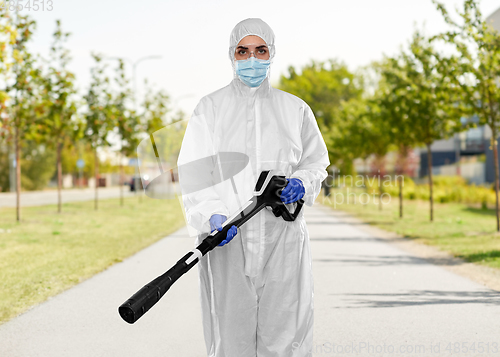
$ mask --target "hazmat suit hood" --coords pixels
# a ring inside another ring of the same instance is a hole
[[[265,82],[269,83],[271,68],[275,52],[275,48],[274,44],[275,40],[275,36],[273,31],[268,24],[259,18],[248,18],[238,23],[233,29],[230,36],[229,47],[229,58],[231,62],[233,70],[233,78],[240,80],[236,73],[234,53],[237,45],[245,36],[254,35],[259,37],[264,40],[269,48],[271,65],[268,72]]]

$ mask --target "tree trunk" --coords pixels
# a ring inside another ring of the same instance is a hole
[[[430,202],[430,221],[433,221],[433,193],[432,172],[432,157],[431,148],[430,144],[426,144],[427,148],[428,158],[428,172],[429,182],[430,196],[429,198]]]
[[[379,198],[379,211],[383,210],[382,209],[382,194],[383,194],[382,190],[382,186],[380,180],[380,169],[379,171],[378,178],[378,182]]]
[[[402,186],[402,179],[400,178],[398,178],[399,184],[399,217],[402,218],[403,218],[403,203]]]
[[[455,154],[456,164],[457,165],[456,170],[456,174],[457,176],[461,176],[460,160],[461,162],[460,156],[461,140],[459,135],[457,132],[456,137],[456,146],[455,150],[456,150]]]
[[[123,188],[124,184],[123,175],[123,167],[121,155],[120,156],[120,160],[119,164],[120,172],[120,205],[123,206],[124,204],[123,199]]]
[[[139,200],[139,203],[142,203],[142,188],[141,189],[140,190],[139,185],[142,187],[142,182],[140,177],[140,170],[138,169],[139,161],[138,162],[139,159],[137,155],[137,159],[135,169],[136,174],[134,178],[134,184],[135,192],[138,196]]]
[[[497,224],[497,231],[500,231],[500,216],[499,211],[500,213],[499,204],[499,184],[500,186],[499,179],[499,165],[498,156],[497,139],[496,141],[497,135],[496,130],[492,130],[492,140],[491,138],[494,159],[495,177],[495,190],[496,200],[495,204]]]
[[[403,191],[404,174],[406,170],[407,166],[408,148],[408,147],[403,144],[400,145],[399,156],[399,164],[398,166],[396,175],[398,175],[403,176],[402,178],[398,177],[399,195],[399,219],[403,218]]]
[[[138,184],[135,184],[135,188],[137,192],[139,200],[139,203],[142,203],[142,188],[139,192],[138,189]],[[140,182],[140,179],[136,179],[136,182]]]
[[[370,195],[368,187],[367,182],[365,182],[365,180],[368,181],[368,173],[372,174],[371,173],[371,171],[369,171],[367,162],[368,158],[369,157],[365,157],[363,160],[363,164],[365,167],[365,176],[363,180],[363,184],[365,185],[365,191],[369,198]],[[366,208],[368,206],[365,204],[362,206]]]
[[[21,220],[20,193],[21,195],[21,174],[20,151],[20,129],[16,124],[15,133],[15,154],[16,166],[15,170],[16,174],[16,218],[19,223]]]
[[[58,198],[58,213],[61,213],[62,209],[61,200],[62,180],[62,166],[61,159],[62,143],[58,143],[57,146],[57,168]]]
[[[95,210],[99,209],[98,208],[98,183],[99,165],[97,152],[97,148],[95,148],[95,189]]]
[[[377,177],[379,196],[379,211],[383,210],[382,209],[383,203],[382,204],[383,187],[381,183],[381,177],[385,175],[385,155],[377,155],[376,157],[377,167],[379,167],[378,172],[378,179]]]

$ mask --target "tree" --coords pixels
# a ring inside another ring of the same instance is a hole
[[[94,202],[95,211],[98,209],[98,187],[99,169],[98,148],[111,145],[108,140],[108,133],[113,129],[112,96],[109,90],[109,78],[104,74],[106,66],[102,61],[102,55],[92,53],[91,55],[95,62],[94,66],[91,69],[91,82],[87,93],[84,97],[87,106],[85,115],[84,134],[84,140],[90,144],[94,154],[95,197]]]
[[[60,20],[56,20],[56,30],[53,35],[54,39],[50,53],[50,64],[48,72],[43,81],[44,90],[45,112],[43,124],[44,137],[43,141],[49,145],[55,147],[57,154],[57,176],[58,198],[58,213],[61,212],[62,167],[62,158],[61,154],[65,143],[73,143],[77,140],[81,133],[81,126],[76,121],[76,104],[73,97],[76,92],[74,85],[75,76],[67,68],[70,59],[68,50],[63,47],[70,33],[64,33],[62,29]]]
[[[326,62],[314,62],[301,69],[300,75],[293,66],[289,67],[287,75],[281,76],[279,88],[303,99],[311,108],[315,115],[329,151],[330,162],[342,168],[344,172],[351,173],[353,168],[352,162],[354,145],[342,146],[339,141],[344,141],[344,122],[341,118],[342,109],[344,104],[353,99],[360,99],[363,93],[362,79],[349,71],[346,65],[335,60],[330,60]]]
[[[372,131],[373,123],[369,114],[369,100],[364,98],[357,100],[351,100],[342,104],[342,109],[339,116],[339,120],[343,127],[338,132],[336,140],[331,143],[347,149],[344,155],[345,162],[352,162],[356,158],[362,158],[365,164],[365,177],[367,178],[366,162],[373,153],[372,148],[373,135]],[[368,194],[368,185],[365,184],[365,188]]]
[[[364,135],[360,138],[367,143],[362,146],[365,147],[363,155],[367,155],[370,153],[374,154],[374,176],[378,176],[379,210],[382,210],[382,204],[383,186],[381,183],[381,177],[384,177],[386,173],[386,155],[393,147],[392,124],[381,106],[379,106],[377,94],[367,99],[366,111],[364,115],[367,119],[365,119],[366,124],[362,128]],[[348,136],[354,135],[350,132],[348,132]]]
[[[7,85],[7,80],[11,74],[14,62],[12,59],[12,48],[16,43],[17,33],[8,12],[0,12],[0,75],[2,86],[0,90],[0,137],[3,139],[7,139],[11,133],[11,127],[8,126],[8,118],[7,103],[10,97],[8,93],[9,89]]]
[[[339,127],[332,144],[340,146],[339,151],[345,147],[343,155],[345,162],[350,162],[359,157],[366,158],[373,153],[373,134],[372,136],[373,122],[370,113],[371,107],[368,99],[352,99],[342,103],[338,116]]]
[[[136,114],[135,110],[130,110],[127,104],[132,98],[132,92],[128,86],[130,81],[126,78],[125,71],[124,61],[120,58],[116,72],[115,81],[119,89],[116,93],[113,99],[113,114],[115,118],[116,129],[120,143],[119,155],[120,179],[120,203],[123,207],[123,187],[124,183],[123,178],[123,167],[122,158],[132,156],[139,143],[139,133],[140,123],[139,118]]]
[[[463,100],[467,107],[469,115],[476,114],[481,125],[488,125],[492,131],[491,143],[494,158],[495,176],[496,211],[497,231],[500,231],[499,185],[500,185],[499,164],[497,141],[500,131],[500,34],[489,24],[483,18],[479,8],[477,0],[464,0],[463,11],[458,13],[462,21],[458,23],[451,18],[445,7],[440,1],[432,0],[452,29],[435,37],[453,45],[458,54],[448,60],[450,64],[447,79],[463,90],[465,95]]]
[[[411,109],[413,105],[411,95],[408,94],[408,84],[405,75],[404,59],[399,55],[395,57],[386,57],[381,62],[373,64],[380,77],[377,90],[374,99],[383,114],[382,115],[390,128],[387,132],[398,151],[398,162],[396,166],[396,177],[403,175],[405,171],[405,164],[411,147],[417,144],[415,124],[412,115]],[[403,218],[403,180],[398,178],[399,195],[399,217]]]
[[[460,88],[448,79],[449,67],[449,61],[435,50],[429,41],[417,30],[413,36],[409,52],[402,52],[399,60],[402,70],[398,73],[393,73],[397,78],[399,95],[406,97],[404,109],[408,116],[408,124],[413,128],[414,142],[426,145],[428,157],[428,175],[430,195],[430,220],[433,221],[433,196],[432,173],[432,160],[431,145],[435,140],[447,138],[460,131],[464,130],[461,121],[463,111]]]
[[[148,88],[142,105],[144,109],[141,125],[142,129],[142,134],[149,135],[163,128],[168,124],[169,120],[167,117],[170,112],[169,103],[169,96],[162,90],[155,92],[152,89],[148,84],[147,79],[145,81],[145,87]],[[169,145],[168,152],[175,151],[175,148],[180,148],[180,144],[183,136],[169,130],[170,135],[168,145]],[[183,114],[181,111],[177,113],[177,118],[174,117],[170,122],[178,121],[183,119]],[[175,179],[174,176],[173,169],[170,169],[172,183]],[[134,187],[138,187],[137,183]],[[179,154],[175,152],[176,156]]]
[[[167,115],[170,113],[170,109],[168,105],[170,99],[167,93],[161,90],[154,92],[146,79],[144,84],[147,89],[142,106],[144,109],[142,116],[141,114],[143,131],[147,134],[149,134],[164,127],[168,121]]]
[[[31,39],[37,23],[28,16],[17,15],[14,21],[8,12],[1,14],[3,37],[8,39],[0,43],[2,49],[0,57],[2,65],[0,74],[4,79],[5,88],[0,93],[0,106],[2,122],[1,130],[3,136],[8,137],[9,141],[14,141],[16,168],[16,218],[19,223],[21,219],[20,199],[21,187],[21,148],[25,139],[37,139],[39,135],[40,124],[36,122],[43,110],[43,104],[40,100],[41,94],[40,89],[41,75],[41,69],[36,67],[36,58],[28,51],[27,44]]]

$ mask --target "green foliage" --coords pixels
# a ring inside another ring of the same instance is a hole
[[[21,186],[27,190],[41,190],[46,187],[56,170],[56,154],[54,150],[30,140],[25,142],[25,144],[22,149],[22,157],[21,164],[23,168],[21,175]]]
[[[460,121],[463,113],[461,104],[463,98],[459,87],[447,80],[447,75],[449,71],[448,64],[420,32],[416,30],[409,47],[409,51],[403,51],[396,58],[387,58],[380,66],[383,79],[380,88],[384,98],[379,99],[386,111],[393,127],[393,139],[397,140],[401,135],[413,144],[421,144],[430,145],[436,140],[447,138],[457,132],[465,130]]]
[[[79,175],[79,169],[77,166],[77,160],[82,159],[85,165],[82,169],[83,178],[84,177],[88,179],[94,175],[94,162],[95,156],[93,153],[90,143],[82,140],[76,143],[72,142],[67,142],[62,151],[62,171],[68,174]]]
[[[296,95],[310,105],[318,121],[320,128],[329,129],[338,123],[338,114],[341,110],[341,105],[346,102],[352,99],[360,98],[363,90],[359,78],[349,71],[346,65],[335,60],[331,59],[326,62],[318,62],[312,61],[312,63],[303,67],[299,75],[293,66],[289,67],[287,75],[281,75],[279,88],[292,94]]]
[[[104,160],[106,161],[100,161],[99,168],[99,172],[104,174],[105,173],[115,173],[120,172],[120,166],[116,164],[109,159]],[[122,166],[123,173],[128,175],[132,175],[136,173],[135,168],[136,167],[130,166]]]
[[[467,184],[467,180],[460,176],[446,176],[438,175],[433,178],[433,182],[436,187],[451,187],[466,186]]]
[[[140,119],[135,110],[131,110],[129,107],[129,102],[133,99],[133,94],[129,86],[129,81],[126,77],[125,72],[125,68],[123,60],[119,58],[119,63],[116,69],[115,81],[119,89],[113,96],[111,109],[114,120],[115,129],[120,139],[120,152],[126,157],[134,155],[134,153],[139,143],[140,123]]]
[[[0,133],[1,138],[7,138],[9,142],[14,144],[17,166],[16,170],[21,170],[21,175],[16,176],[16,191],[20,195],[22,176],[22,162],[20,153],[23,142],[28,139],[37,140],[39,136],[39,126],[37,122],[43,110],[42,90],[40,84],[42,80],[42,71],[37,65],[36,59],[26,46],[32,38],[36,25],[35,21],[28,15],[23,16],[16,12],[16,20],[11,19],[10,14],[2,13],[0,19],[0,34],[7,35],[8,40],[0,43],[0,79],[5,85],[0,94],[0,116],[1,120]],[[18,204],[16,212],[18,222],[21,218],[21,211]],[[6,36],[0,36],[3,40]]]
[[[478,186],[474,184],[468,184],[466,180],[460,176],[433,176],[433,194],[435,201],[441,203],[452,202],[469,204],[474,205],[485,205],[486,207],[494,205],[495,201],[495,193],[492,187]],[[429,200],[429,184],[415,184],[410,177],[404,176],[403,197],[412,200],[418,199]],[[394,179],[392,185],[383,185],[384,191],[395,197],[399,194],[399,189]]]
[[[0,81],[6,82],[7,78],[11,77],[12,67],[14,63],[12,57],[12,52],[11,52],[16,41],[16,30],[12,23],[9,12],[0,11]],[[7,104],[10,98],[9,93],[9,88],[4,88],[0,88],[0,139],[5,139],[11,136],[13,127],[7,122],[8,118]]]
[[[113,113],[113,97],[109,87],[109,78],[105,75],[106,65],[102,60],[103,56],[99,54],[91,53],[95,63],[91,70],[91,81],[88,91],[84,96],[86,107],[84,115],[83,136],[83,140],[90,145],[93,156],[94,156],[92,170],[92,174],[97,178],[99,170],[99,161],[97,153],[98,148],[109,146],[108,135],[113,130],[115,123],[115,117]],[[95,194],[95,208],[97,211],[98,205],[98,198],[96,189]]]
[[[43,109],[42,94],[40,85],[42,78],[42,71],[37,65],[37,60],[33,54],[29,52],[27,45],[31,40],[37,23],[28,16],[18,15],[15,21],[7,15],[4,16],[6,23],[3,28],[8,30],[11,37],[11,41],[0,44],[4,50],[2,54],[3,70],[1,75],[12,84],[4,87],[1,97],[5,100],[3,110],[0,114],[2,118],[2,130],[11,143],[16,135],[21,142],[24,138],[37,139],[39,135],[39,127],[37,122]]]
[[[449,59],[450,63],[447,80],[460,87],[465,93],[464,99],[467,103],[470,114],[476,114],[479,118],[481,123],[489,125],[493,132],[495,139],[500,129],[500,114],[498,110],[498,104],[500,100],[500,89],[497,82],[500,77],[500,34],[489,24],[484,20],[479,8],[477,0],[465,0],[463,4],[463,10],[458,13],[462,21],[459,23],[454,21],[449,15],[444,5],[436,0],[432,0],[452,30],[436,36],[434,40],[442,40],[454,46],[457,54]]]
[[[3,143],[0,138],[0,192],[6,192],[10,190],[9,165],[9,153],[8,146]]]
[[[393,58],[387,58],[377,67],[381,74],[381,79],[375,100],[381,109],[381,116],[386,118],[391,128],[389,135],[399,148],[401,158],[407,151],[408,145],[426,145],[430,156],[430,147],[434,141],[450,137],[454,134],[465,129],[461,122],[463,111],[461,88],[446,78],[449,72],[450,62],[445,60],[436,50],[430,42],[417,30],[413,36],[408,51],[403,51],[397,56]],[[433,220],[433,192],[429,186],[430,212],[430,219]],[[398,168],[403,171],[404,164]]]
[[[38,133],[44,137],[40,138],[45,144],[56,148],[64,143],[67,139],[76,140],[80,134],[80,124],[76,119],[76,103],[75,98],[76,90],[74,81],[75,75],[66,68],[70,60],[69,51],[63,47],[70,34],[63,32],[60,20],[56,20],[56,30],[53,35],[54,38],[51,47],[50,58],[47,62],[49,66],[46,74],[44,74],[42,82],[43,88],[43,116],[37,121],[42,124],[39,128]]]
[[[114,128],[114,117],[112,113],[112,96],[109,89],[109,79],[105,74],[107,65],[102,62],[103,56],[92,52],[92,57],[95,61],[94,65],[91,69],[91,82],[87,93],[84,97],[86,108],[84,119],[85,124],[83,130],[84,134],[84,138],[91,146],[94,152],[99,147],[109,146],[108,137],[109,132]]]
[[[352,127],[362,104],[351,104],[352,101],[361,99],[363,92],[363,82],[361,77],[350,72],[345,64],[335,60],[330,60],[326,62],[314,62],[305,66],[299,72],[293,67],[289,67],[288,73],[280,78],[279,88],[297,96],[305,101],[313,111],[328,148],[331,163],[341,167],[342,173],[352,173],[353,148],[359,143],[345,140],[352,132]]]
[[[142,116],[142,129],[145,134],[150,134],[164,127],[167,123],[167,116],[170,111],[169,104],[169,95],[162,90],[154,92],[151,85],[149,85],[147,80],[145,80],[145,86],[147,90],[142,106],[144,109]]]
[[[407,92],[409,88],[405,80],[405,68],[402,60],[397,57],[393,58],[385,57],[381,62],[372,64],[379,78],[374,95],[370,98],[370,102],[378,109],[378,115],[387,129],[383,132],[387,139],[398,152],[398,158],[395,169],[398,174],[404,173],[407,166],[407,160],[410,148],[418,144],[416,135],[415,134],[416,128],[413,121],[411,108],[413,104],[412,99]]]
[[[382,156],[386,154],[389,149],[391,144],[388,132],[390,129],[385,118],[381,116],[379,108],[368,100],[364,99],[354,99],[347,102],[342,105],[342,110],[339,114],[340,124],[340,130],[337,130],[328,137],[331,148],[330,153],[337,158],[335,162],[341,162],[341,170],[346,174],[354,174],[352,166],[353,159],[360,157],[366,158],[371,154]]]
[[[443,40],[454,47],[457,54],[448,59],[448,71],[446,79],[462,90],[464,94],[464,100],[468,113],[477,115],[479,119],[479,124],[485,124],[489,126],[492,132],[491,141],[494,157],[495,187],[497,198],[500,190],[500,170],[498,162],[497,139],[500,132],[500,113],[499,109],[500,93],[499,81],[500,77],[500,34],[489,24],[483,18],[479,8],[478,0],[464,0],[463,10],[458,12],[462,22],[455,22],[450,16],[444,5],[436,0],[432,0],[447,23],[451,26],[451,30],[436,36],[435,40]],[[497,231],[500,231],[500,202],[496,200],[495,205],[496,211]]]
[[[159,151],[161,157],[173,166],[176,166],[175,162],[179,153],[187,123],[183,121],[184,119],[184,113],[180,111],[172,115],[169,106],[169,96],[162,90],[156,92],[145,82],[145,84],[148,89],[143,102],[144,113],[142,115],[141,127],[143,136],[145,138],[154,133],[155,143]],[[147,145],[139,144],[137,149],[144,156],[153,156],[152,147],[149,143]]]

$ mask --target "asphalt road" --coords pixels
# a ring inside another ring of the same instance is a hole
[[[364,229],[362,224],[348,223],[344,214],[316,205],[305,210],[311,240],[315,293],[314,356],[500,356],[500,293],[413,255]],[[192,249],[195,240],[187,237],[184,228],[124,261],[113,266],[100,274],[34,308],[0,327],[0,357],[84,357],[172,356],[195,357],[206,356],[202,332],[196,268],[192,270],[176,283],[165,297],[133,326],[121,321],[116,308],[148,281],[165,271],[186,252]]]
[[[57,204],[57,190],[48,190],[44,191],[29,191],[21,193],[21,206],[36,206],[53,204]],[[64,189],[61,194],[63,203],[75,201],[85,201],[94,199],[95,192],[95,188],[83,188],[81,189]],[[98,189],[98,198],[101,199],[120,197],[120,189],[118,185],[114,187],[103,187]],[[15,192],[10,192],[8,193],[0,193],[0,207],[16,207],[16,196]],[[130,186],[123,186],[124,197],[134,195],[134,192],[130,192]]]

